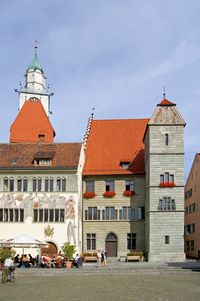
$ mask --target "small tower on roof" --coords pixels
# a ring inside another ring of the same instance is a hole
[[[46,77],[44,76],[44,72],[39,62],[37,55],[37,41],[35,41],[35,50],[33,58],[31,63],[28,67],[24,76],[25,76],[25,85],[19,90],[14,90],[19,93],[20,98],[19,107],[20,110],[26,101],[34,97],[40,100],[47,115],[48,117],[51,112],[50,109],[50,97],[54,94],[49,92],[45,85]]]

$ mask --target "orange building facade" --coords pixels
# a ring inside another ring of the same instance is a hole
[[[197,153],[195,156],[189,175],[185,187],[185,236],[184,234],[185,240],[185,248],[186,256],[189,257],[196,258],[198,253],[198,249],[200,248],[200,234],[199,236],[200,230],[200,153]]]

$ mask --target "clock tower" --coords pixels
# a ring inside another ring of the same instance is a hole
[[[184,129],[185,123],[175,104],[164,98],[158,105],[147,125],[146,131],[144,139],[145,145],[145,160],[146,182],[146,204],[145,208],[146,212],[145,236],[146,246],[149,261],[183,261],[185,257],[184,252],[184,162]]]
[[[25,76],[25,85],[18,90],[14,90],[19,93],[19,99],[20,97],[19,105],[19,109],[20,111],[26,101],[32,98],[36,98],[41,101],[41,103],[48,117],[51,112],[50,107],[50,98],[53,94],[54,93],[49,93],[48,88],[46,88],[46,83],[45,85],[46,78],[44,74],[44,72],[39,62],[37,55],[37,46],[35,46],[35,52],[31,63],[28,67],[24,76]]]

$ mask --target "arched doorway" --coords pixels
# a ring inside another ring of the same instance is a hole
[[[52,242],[46,242],[48,243],[48,247],[46,248],[41,248],[41,255],[46,254],[51,257],[52,256],[56,254],[57,254],[57,249],[56,245]]]
[[[112,232],[108,234],[105,241],[105,249],[107,252],[107,256],[110,257],[117,257],[117,236],[113,233]]]

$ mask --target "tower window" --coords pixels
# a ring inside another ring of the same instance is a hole
[[[170,242],[170,237],[169,236],[165,236],[165,244],[169,244]]]
[[[169,144],[169,134],[167,133],[165,133],[165,145],[168,146]]]

